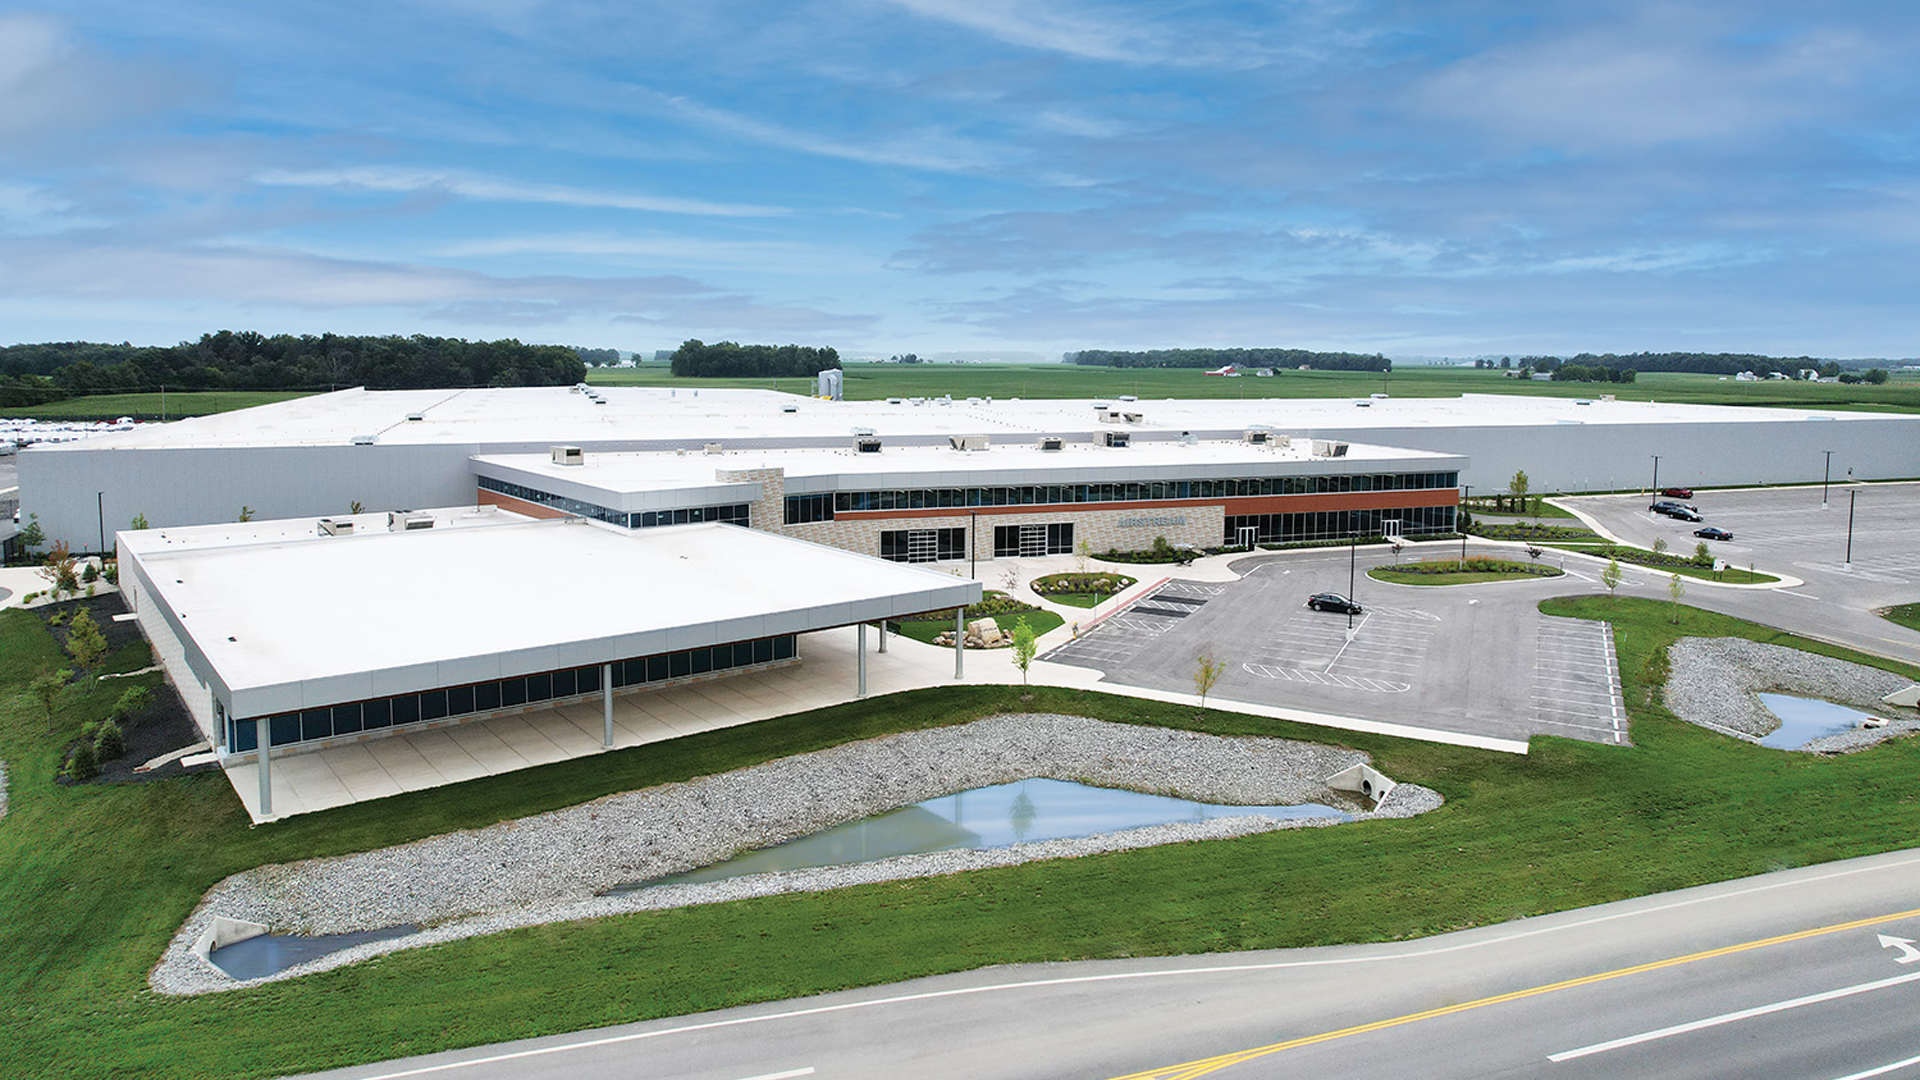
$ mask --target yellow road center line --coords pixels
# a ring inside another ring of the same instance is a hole
[[[1113,1078],[1113,1080],[1192,1080],[1238,1063],[1290,1050],[1495,1005],[1653,971],[1917,916],[1920,909],[1909,910],[1816,928],[1640,964],[1331,1031]]]

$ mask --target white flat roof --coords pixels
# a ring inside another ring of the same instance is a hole
[[[533,521],[503,515],[492,527],[440,528],[325,538],[295,529],[251,543],[234,542],[230,525],[119,534],[152,593],[190,638],[197,670],[221,688],[232,715],[243,718],[715,644],[827,628],[975,602],[982,594],[979,582],[731,525],[705,524],[630,531],[579,519]]]
[[[603,405],[567,388],[512,388],[418,391],[345,390],[166,424],[150,424],[73,443],[29,449],[28,454],[103,449],[339,445],[370,435],[377,445],[465,445],[483,449],[543,450],[549,444],[645,447],[700,444],[815,445],[851,438],[855,428],[871,429],[884,440],[944,441],[947,435],[989,435],[1001,440],[1048,434],[1078,439],[1116,428],[1168,439],[1188,430],[1218,438],[1259,423],[1283,432],[1465,426],[1545,426],[1557,424],[1742,423],[1885,420],[1889,414],[1599,400],[1583,405],[1571,398],[1472,394],[1454,398],[1208,399],[1096,400],[1141,416],[1139,424],[1104,425],[1096,417],[1092,398],[1030,400],[908,399],[902,402],[834,402],[765,390],[595,386]]]
[[[547,454],[477,455],[471,459],[475,473],[626,510],[688,505],[688,499],[722,502],[760,497],[758,481],[722,481],[719,472],[782,468],[788,494],[876,488],[961,487],[1004,484],[1077,483],[1388,471],[1459,470],[1468,460],[1460,455],[1347,443],[1344,456],[1315,456],[1311,439],[1295,437],[1285,446],[1207,440],[1186,445],[1177,441],[1144,442],[1114,449],[1087,442],[1069,442],[1061,450],[1041,451],[1032,440],[969,451],[929,446],[895,446],[864,454],[851,449],[766,449],[703,453],[587,451],[580,465],[556,465]]]

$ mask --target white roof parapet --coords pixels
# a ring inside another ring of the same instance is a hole
[[[500,514],[501,525],[320,538],[311,518],[259,542],[194,543],[178,529],[173,543],[145,533],[121,533],[122,549],[187,634],[190,664],[207,675],[236,717],[256,716],[736,641],[830,628],[977,602],[983,593],[979,582],[731,525],[701,524],[630,531],[580,519],[533,521]]]

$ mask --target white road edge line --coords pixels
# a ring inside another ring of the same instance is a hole
[[[1865,1080],[1899,1070],[1915,1064],[1920,1064],[1920,1055],[1900,1061],[1842,1077],[1835,1080]]]
[[[1735,1022],[1843,998],[1920,980],[1920,971],[1746,1009],[1549,1055],[1547,1060],[1558,1063]]]

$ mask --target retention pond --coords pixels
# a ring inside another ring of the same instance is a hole
[[[212,950],[208,957],[214,965],[236,980],[257,979],[353,946],[405,936],[419,930],[413,925],[401,925],[380,929],[328,935],[306,936],[266,934],[243,940]]]
[[[657,885],[708,882],[761,873],[871,862],[898,856],[950,850],[1000,848],[1019,843],[1089,836],[1149,826],[1231,817],[1257,816],[1278,819],[1323,818],[1350,821],[1349,813],[1323,804],[1248,806],[1223,805],[1050,779],[1027,779],[943,796],[826,830],[682,874],[616,885],[607,894],[624,894]]]
[[[1798,749],[1813,739],[1857,730],[1870,716],[1855,709],[1816,699],[1773,693],[1759,693],[1758,697],[1763,705],[1781,721],[1780,727],[1760,740],[1761,745],[1773,748]]]

